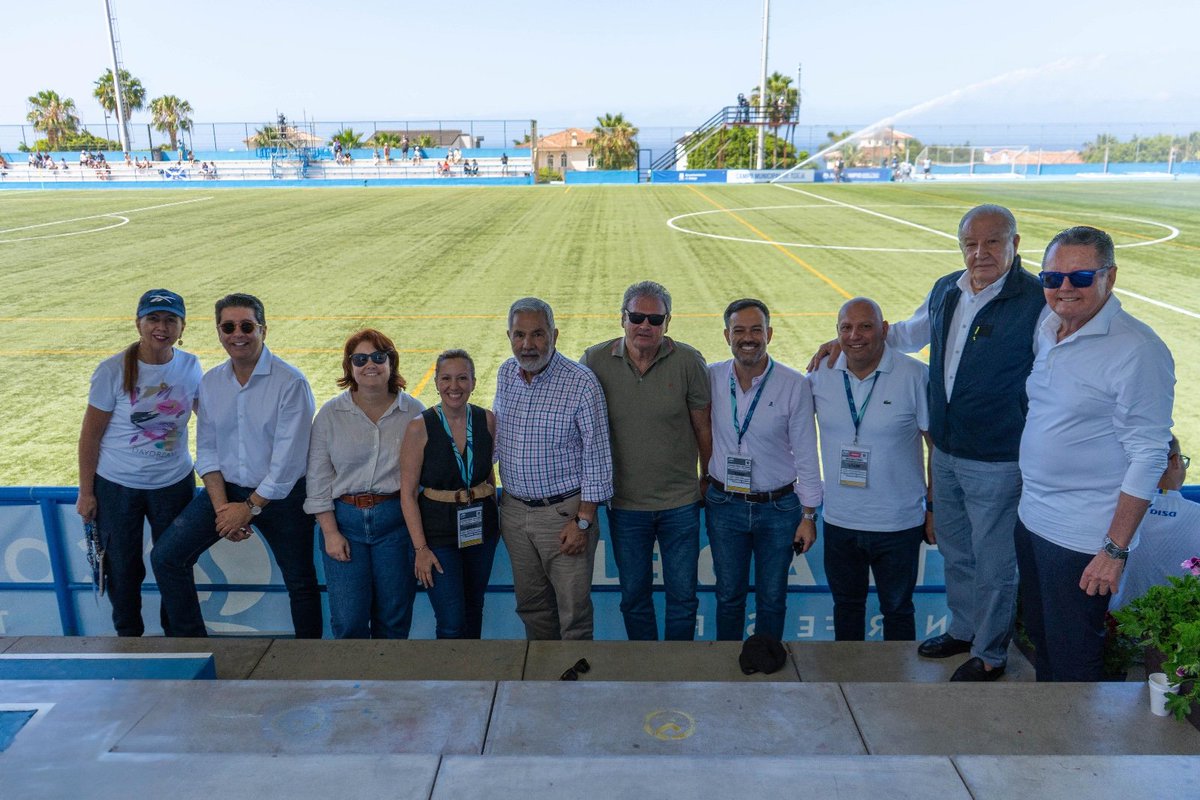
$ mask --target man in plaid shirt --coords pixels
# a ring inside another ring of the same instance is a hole
[[[503,492],[500,504],[501,533],[511,562],[518,611],[529,639],[591,639],[593,635],[592,573],[598,538],[597,505],[611,498],[613,477],[606,402],[600,384],[590,370],[556,352],[557,333],[551,307],[539,298],[518,299],[509,309],[508,334],[514,356],[499,367],[494,411],[497,422],[496,448]]]

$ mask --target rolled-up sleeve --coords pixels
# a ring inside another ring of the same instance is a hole
[[[272,442],[272,454],[266,477],[256,488],[259,495],[268,500],[277,500],[286,497],[305,473],[315,405],[315,400],[307,381],[301,379],[293,382],[282,394]]]
[[[602,388],[594,375],[589,371],[586,376],[586,385],[576,417],[583,448],[582,459],[583,474],[581,500],[600,504],[613,496],[613,469],[607,407]]]
[[[909,353],[917,352],[931,343],[931,332],[929,312],[931,293],[921,305],[917,308],[909,319],[889,324],[886,340],[887,344],[902,352]]]
[[[303,510],[311,515],[333,510],[332,488],[335,472],[330,454],[329,443],[332,437],[333,418],[334,410],[328,406],[322,409],[313,422],[308,450],[306,484],[306,498]]]
[[[213,403],[211,397],[207,396],[203,381],[198,394],[196,440],[197,446],[196,469],[198,474],[202,477],[207,474],[220,470],[217,433],[213,417]]]
[[[1175,378],[1173,358],[1165,344],[1157,340],[1144,343],[1123,362],[1123,374],[1119,380],[1114,418],[1114,430],[1127,456],[1128,466],[1120,489],[1126,494],[1148,500],[1152,498],[1167,464],[1167,448],[1171,433]]]
[[[817,507],[822,503],[823,491],[819,467],[813,395],[810,381],[803,377],[797,386],[788,419],[789,437],[792,447],[794,462],[797,478],[797,491],[802,504],[809,507]]]

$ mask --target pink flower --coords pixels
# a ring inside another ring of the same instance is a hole
[[[1200,557],[1192,557],[1181,563],[1181,567],[1185,570],[1189,570],[1193,576],[1200,576]]]
[[[1183,667],[1177,667],[1176,671],[1176,675],[1181,678],[1184,678],[1188,676],[1188,670]]]

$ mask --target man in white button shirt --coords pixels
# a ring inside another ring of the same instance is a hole
[[[1125,312],[1112,292],[1117,270],[1112,239],[1102,230],[1080,225],[1057,234],[1047,247],[1040,276],[1050,314],[1038,329],[1036,360],[1028,380],[1029,413],[1019,453],[1023,483],[1016,536],[1025,627],[1035,647],[1038,681],[1098,681],[1103,679],[1103,647],[1109,596],[1118,588],[1131,541],[1148,508],[1167,464],[1175,380],[1173,360],[1167,347],[1149,327]]]
[[[322,632],[321,605],[314,564],[314,522],[302,508],[307,493],[304,479],[315,399],[302,372],[273,355],[265,346],[265,312],[261,301],[248,294],[230,294],[215,304],[219,340],[231,358],[204,375],[198,397],[197,468],[205,487],[173,523],[152,550],[151,560],[168,621],[167,636],[207,636],[192,571],[199,556],[221,538],[240,543],[259,530],[275,556],[289,594],[296,638],[321,638]]]
[[[966,269],[938,278],[928,297],[910,319],[890,325],[887,343],[904,353],[930,346],[930,434],[934,444],[932,471],[935,530],[939,549],[945,560],[946,599],[952,617],[947,632],[924,641],[917,650],[922,657],[943,658],[969,652],[972,656],[951,676],[954,681],[994,681],[1003,674],[1014,621],[1017,584],[1014,532],[1020,490],[1019,447],[1026,409],[1025,382],[1033,362],[1034,328],[1047,310],[1039,281],[1019,265],[1017,223],[1008,208],[985,204],[968,210],[959,223],[958,240]],[[836,339],[820,350],[837,354]]]

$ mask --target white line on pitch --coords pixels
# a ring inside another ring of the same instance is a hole
[[[848,208],[900,224],[908,226],[930,233],[957,241],[957,236],[913,222],[847,203],[778,183],[772,185],[810,197],[826,201],[831,204]]]
[[[76,218],[5,229],[0,229],[0,234],[64,224],[73,222],[117,216],[123,214],[152,210],[200,202],[212,199],[211,195],[210,197],[195,198],[187,200],[139,208],[93,215]]]

